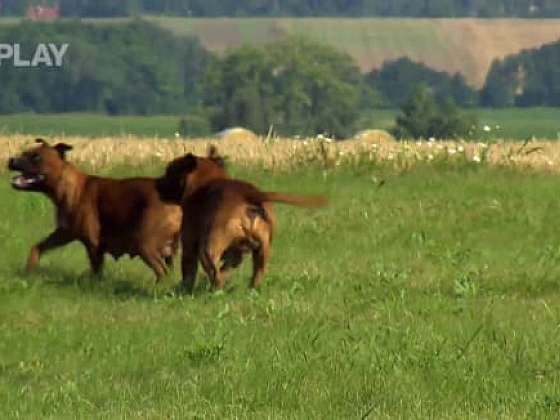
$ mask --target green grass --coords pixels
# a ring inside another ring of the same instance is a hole
[[[29,246],[50,231],[53,215],[51,204],[39,195],[11,192],[5,175],[0,182],[0,374],[0,412],[3,418],[276,418],[557,418],[560,407],[560,268],[558,176],[466,165],[453,168],[435,164],[400,173],[379,166],[344,167],[327,172],[309,167],[283,174],[256,168],[233,172],[270,190],[328,193],[331,207],[316,211],[277,206],[279,225],[268,274],[258,294],[247,291],[249,263],[233,275],[224,294],[211,294],[201,274],[194,298],[170,295],[178,279],[178,273],[156,288],[150,271],[138,261],[109,262],[102,282],[89,279],[84,251],[75,244],[45,257],[37,274],[29,277],[21,273]],[[103,171],[118,176],[160,172],[159,167],[130,170],[125,168]]]
[[[487,125],[491,127],[492,131],[489,136],[495,138],[508,138],[525,139],[534,137],[544,139],[556,140],[560,138],[560,108],[513,108],[511,109],[477,109],[472,111],[478,118],[479,126]],[[500,126],[500,130],[495,130],[497,124]]]
[[[500,109],[476,108],[465,112],[475,115],[478,121],[478,125],[474,136],[487,140],[507,139],[524,140],[534,137],[538,139],[558,140],[560,136],[560,108],[548,108],[537,107],[533,108],[516,108]],[[359,123],[363,126],[372,126],[376,128],[389,129],[394,126],[396,117],[399,112],[395,110],[373,110],[370,115],[365,115]],[[483,129],[486,124],[492,130],[486,133]]]
[[[173,137],[178,127],[180,116],[109,116],[98,114],[77,113],[61,114],[28,114],[0,115],[0,134],[23,134],[49,136],[58,136],[62,135],[95,137],[132,135],[150,137]],[[477,135],[485,139],[511,139],[524,140],[533,136],[540,139],[557,140],[560,134],[560,108],[495,109],[484,109],[481,108],[467,111],[476,115],[479,121]],[[374,110],[362,117],[358,124],[363,128],[378,128],[387,130],[393,127],[397,111],[393,110]],[[485,125],[491,126],[492,130],[489,134],[481,129]],[[500,126],[500,130],[496,130],[496,125]]]
[[[109,116],[100,114],[78,113],[50,114],[41,114],[25,113],[23,114],[0,115],[0,133],[9,134],[13,133],[48,136],[58,136],[63,135],[96,137],[129,135],[150,137],[155,136],[171,138],[179,127],[179,116]]]

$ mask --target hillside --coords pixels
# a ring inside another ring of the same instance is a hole
[[[482,86],[492,61],[528,48],[534,48],[560,39],[560,19],[479,19],[473,18],[453,19],[401,18],[187,18],[144,16],[146,20],[156,23],[178,35],[190,35],[198,37],[204,46],[213,51],[219,52],[245,44],[263,44],[290,35],[303,35],[332,45],[349,53],[365,72],[380,67],[384,61],[404,56],[423,63],[435,69],[452,73],[461,72],[470,84],[476,87]],[[87,22],[119,24],[130,21],[130,18],[106,18],[102,19],[82,19]],[[12,24],[21,20],[16,18],[0,18],[0,24]]]
[[[560,39],[560,19],[453,19],[353,18],[313,18],[305,19],[283,18],[256,18],[236,19],[228,18],[206,19],[195,19],[160,17],[147,18],[165,27],[177,34],[198,36],[207,48],[218,52],[244,44],[261,44],[289,35],[303,35],[326,42],[351,54],[365,71],[377,68],[386,60],[407,56],[439,70],[451,72],[461,72],[472,85],[479,87],[483,84],[490,65],[493,59],[516,53],[523,49],[536,47]]]

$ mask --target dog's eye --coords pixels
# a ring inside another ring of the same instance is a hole
[[[31,161],[34,163],[39,163],[41,160],[41,155],[37,154],[33,154],[31,157]]]

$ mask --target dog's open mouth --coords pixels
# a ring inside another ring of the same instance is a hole
[[[44,179],[44,175],[38,174],[33,175],[29,174],[22,174],[12,178],[11,182],[12,186],[16,189],[21,189],[23,190],[32,188],[42,183]]]

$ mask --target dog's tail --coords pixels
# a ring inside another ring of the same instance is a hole
[[[287,204],[302,207],[312,208],[316,208],[325,207],[328,203],[327,198],[322,196],[304,196],[285,193],[271,192],[263,192],[261,198],[262,202],[275,202]]]

